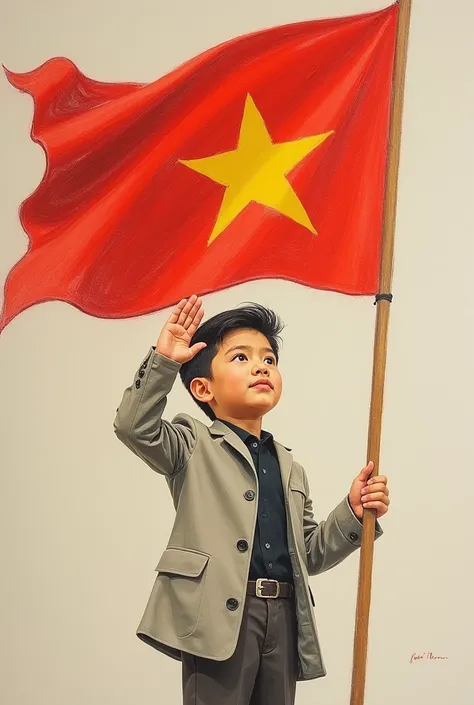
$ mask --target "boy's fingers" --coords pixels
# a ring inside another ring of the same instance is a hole
[[[188,314],[187,318],[183,324],[186,329],[189,329],[193,322],[198,312],[201,305],[201,302],[199,298],[195,301],[195,302]]]
[[[193,294],[186,302],[184,306],[181,311],[177,321],[178,324],[184,326],[187,318],[194,304],[197,297]]]
[[[363,498],[362,503],[363,507],[379,507],[388,506],[390,503],[390,499],[385,495],[374,495],[374,496]]]
[[[369,487],[376,483],[383,484],[387,484],[387,476],[377,475],[369,479],[367,483]]]
[[[186,299],[182,299],[175,307],[169,317],[168,322],[168,323],[172,323],[176,324],[180,315],[182,310],[186,303]]]
[[[365,487],[367,493],[379,492],[383,492],[387,494],[389,493],[389,489],[388,489],[386,484],[380,483],[375,483]]]
[[[188,330],[189,335],[192,337],[199,326],[202,319],[204,315],[204,310],[201,303],[201,307],[200,309],[195,316],[193,321],[189,327]]]
[[[381,500],[385,498],[388,499],[388,492],[383,491],[385,490],[379,490],[375,491],[371,491],[367,493],[363,493],[362,496],[363,500],[367,500],[368,497],[371,501],[377,500]]]

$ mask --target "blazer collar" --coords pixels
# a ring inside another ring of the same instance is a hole
[[[254,466],[250,452],[242,439],[232,430],[225,424],[219,420],[215,420],[209,428],[210,434],[215,437],[223,437],[224,441],[232,447],[246,459],[251,468],[254,473],[256,472]]]
[[[234,437],[236,434],[226,424],[219,420],[214,420],[209,429],[212,436],[227,436],[231,433]],[[289,452],[291,452],[291,448],[284,446],[273,439],[275,444],[280,446]]]
[[[209,432],[214,437],[223,437],[224,441],[232,447],[245,458],[250,465],[253,472],[256,472],[251,455],[247,447],[240,437],[224,423],[219,420],[215,420],[209,428]],[[276,450],[279,462],[283,485],[284,489],[287,494],[289,479],[293,462],[293,458],[291,454],[291,449],[284,446],[274,440]]]
[[[225,424],[221,421],[217,419],[213,421],[213,422],[209,428],[211,435],[216,436],[224,436],[232,432],[230,428]]]

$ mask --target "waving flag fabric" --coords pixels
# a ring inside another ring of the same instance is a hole
[[[273,28],[230,40],[194,58],[151,84],[100,83],[85,76],[66,58],[54,58],[27,74],[6,73],[12,85],[34,97],[32,138],[42,146],[47,156],[47,169],[38,189],[21,205],[20,216],[30,247],[7,277],[0,329],[30,305],[49,300],[63,300],[96,317],[121,318],[155,311],[193,293],[203,294],[257,278],[284,278],[312,287],[359,295],[373,294],[377,291],[397,14],[397,4],[381,11],[351,17],[305,22]]]

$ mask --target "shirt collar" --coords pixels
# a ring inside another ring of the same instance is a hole
[[[255,436],[246,430],[230,422],[220,419],[216,419],[223,423],[227,426],[239,436],[243,442],[247,444],[251,440],[261,441],[262,443],[268,441],[269,439],[273,439],[272,433],[262,430],[260,440]]]

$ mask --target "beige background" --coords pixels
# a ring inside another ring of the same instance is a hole
[[[181,702],[179,665],[142,644],[134,634],[154,579],[154,567],[167,541],[174,515],[166,484],[119,443],[111,430],[115,410],[149,345],[154,343],[167,312],[121,321],[95,319],[57,301],[27,310],[9,325],[0,339],[1,457],[0,701],[5,705],[122,705]],[[471,705],[474,701],[472,636],[474,621],[472,403],[474,388],[472,295],[473,89],[472,85],[474,8],[473,0],[414,0],[404,130],[381,471],[390,477],[392,513],[382,521],[386,534],[376,547],[366,704]],[[208,315],[250,299],[276,307],[287,323],[282,363],[285,385],[284,398],[266,424],[283,442],[292,446],[309,473],[317,518],[323,518],[348,490],[353,478],[364,464],[375,309],[370,299],[314,291],[286,282],[261,281],[205,297]],[[150,81],[208,47],[233,36],[276,24],[380,8],[374,0],[268,0],[153,2],[149,0],[67,2],[12,0],[2,5],[0,60],[13,71],[28,71],[55,55],[68,56],[88,75],[102,81]],[[29,139],[32,102],[0,77],[1,139],[0,282],[28,246],[17,216],[19,203],[39,184],[45,165],[43,151]],[[348,703],[358,559],[356,554],[337,569],[312,580],[328,677],[298,686],[298,705]],[[168,414],[197,410],[179,386],[169,402]],[[426,657],[410,664],[413,652]],[[445,660],[427,660],[428,651]]]

